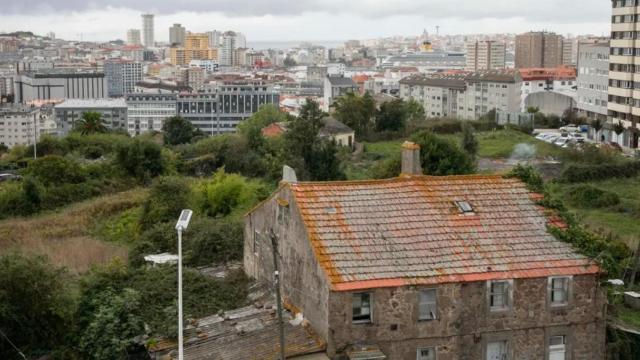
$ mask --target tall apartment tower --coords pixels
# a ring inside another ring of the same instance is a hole
[[[149,47],[154,47],[155,43],[154,36],[154,14],[142,14],[142,25],[143,45],[148,48]]]
[[[216,48],[220,46],[221,44],[221,36],[222,36],[221,32],[217,31],[218,30],[215,30],[207,32],[206,33],[209,38],[209,47],[212,48]]]
[[[136,29],[129,29],[127,32],[127,44],[129,45],[133,45],[137,46],[141,45],[141,37],[140,30]]]
[[[170,44],[173,46],[184,46],[185,44],[186,31],[185,27],[180,24],[174,24],[169,30],[169,34]]]
[[[563,64],[563,36],[554,33],[544,32],[531,32],[522,34],[516,36],[516,45],[515,68],[554,68]]]
[[[222,39],[222,43],[219,61],[221,66],[233,66],[234,62],[234,54],[236,47],[236,33],[232,31],[228,31],[223,34]]]
[[[501,69],[505,68],[506,48],[506,44],[496,41],[475,41],[466,43],[467,52],[466,59],[466,70],[470,71],[489,70]]]
[[[640,10],[635,1],[612,1],[612,29],[610,45],[610,57],[609,86],[608,117],[610,122],[623,124],[627,129],[623,134],[617,136],[612,140],[632,148],[638,148],[638,125],[640,114],[640,101],[634,98],[634,83],[640,81],[640,77],[637,72],[640,67],[640,59],[640,45],[636,39],[636,36],[640,30],[640,23],[635,21],[640,15]]]

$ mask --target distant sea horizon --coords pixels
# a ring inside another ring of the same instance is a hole
[[[247,47],[259,50],[273,49],[284,50],[297,47],[302,43],[310,43],[314,45],[324,46],[328,48],[334,48],[343,46],[343,45],[346,40],[294,40],[290,41],[247,41]]]

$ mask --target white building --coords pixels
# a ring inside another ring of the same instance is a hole
[[[358,86],[352,79],[348,77],[338,76],[332,76],[328,75],[324,80],[324,89],[323,93],[324,107],[324,111],[329,111],[329,109],[335,100],[337,98],[350,92],[358,92]]]
[[[542,92],[552,92],[564,94],[571,96],[576,93],[577,85],[575,70],[569,67],[561,67],[557,68],[542,68],[518,69],[522,78],[521,101],[521,111],[525,112],[527,108],[527,99],[530,95]]]
[[[209,41],[209,48],[217,48],[221,47],[222,43],[221,38],[222,40],[222,33],[216,30],[211,31],[205,33],[207,34]]]
[[[191,60],[189,64],[190,67],[198,67],[203,69],[209,73],[215,72],[218,71],[219,67],[219,63],[217,61],[213,60]]]
[[[236,33],[232,31],[228,31],[223,34],[222,39],[222,43],[219,54],[219,59],[220,65],[225,66],[233,66],[234,62],[234,56],[236,47],[237,49],[236,40]]]
[[[41,136],[55,133],[56,125],[50,115],[36,107],[11,106],[9,107],[0,108],[0,144],[3,144],[10,148],[17,145],[31,145],[39,140]]]
[[[463,74],[446,75],[438,74],[415,74],[400,80],[400,97],[405,100],[413,99],[421,103],[428,117],[446,117],[476,120],[490,111],[494,109],[506,112],[520,112],[520,104],[521,78],[517,72],[509,70],[494,70]]]
[[[176,115],[177,94],[163,94],[135,93],[126,95],[127,111],[127,130],[130,135],[134,136],[145,132],[154,131],[161,131],[166,119]]]
[[[45,70],[22,72],[15,76],[14,81],[14,85],[15,103],[48,102],[53,102],[66,99],[83,99],[104,98],[108,96],[107,83],[104,73],[91,70],[46,69]]]
[[[129,45],[140,46],[141,44],[141,37],[140,30],[138,29],[129,29],[127,32],[127,44]]]
[[[68,134],[75,126],[76,122],[80,120],[85,112],[96,112],[100,113],[105,127],[113,130],[120,129],[127,130],[127,105],[123,97],[116,99],[75,99],[67,100],[62,103],[55,106],[54,109],[55,121],[57,125],[57,133],[61,136]]]
[[[136,83],[142,80],[143,76],[143,68],[142,63],[138,62],[123,60],[107,60],[104,65],[104,70],[108,85],[108,97],[121,97],[126,94],[134,91]]]
[[[154,14],[142,14],[142,25],[143,45],[148,48],[155,46],[154,29]]]
[[[585,116],[592,119],[598,119],[606,121],[608,113],[607,105],[608,99],[609,51],[609,39],[602,39],[599,41],[581,42],[578,46],[578,56],[577,95],[578,97],[577,108],[580,113]]]

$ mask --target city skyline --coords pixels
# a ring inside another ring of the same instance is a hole
[[[463,7],[449,8],[443,0],[420,1],[402,0],[389,4],[376,0],[359,0],[344,4],[331,0],[313,2],[301,1],[293,3],[282,0],[263,2],[249,0],[239,4],[225,0],[214,3],[196,0],[182,2],[179,11],[169,2],[110,0],[88,6],[83,2],[72,0],[59,1],[53,6],[44,1],[35,0],[28,7],[18,3],[5,5],[0,16],[0,32],[30,30],[42,35],[52,31],[60,38],[75,40],[83,39],[89,41],[105,41],[126,38],[126,29],[141,29],[140,15],[145,12],[155,13],[155,38],[166,43],[169,39],[169,28],[175,23],[182,23],[188,31],[203,32],[215,29],[232,29],[243,32],[253,41],[344,40],[420,34],[424,28],[432,34],[439,25],[441,34],[515,33],[544,29],[560,33],[604,35],[610,31],[610,22],[601,16],[603,11],[608,11],[610,4],[599,0],[586,0],[579,9],[557,6],[558,0],[527,1],[523,0],[507,2],[496,0],[484,2],[466,1]]]

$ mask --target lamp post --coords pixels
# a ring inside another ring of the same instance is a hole
[[[183,335],[183,312],[182,289],[182,232],[187,229],[192,215],[192,210],[184,209],[181,213],[175,228],[176,228],[178,236],[178,347],[179,355],[178,360],[184,360]]]

